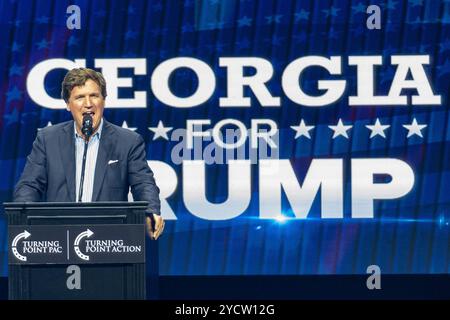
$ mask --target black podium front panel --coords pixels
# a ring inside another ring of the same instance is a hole
[[[145,299],[145,237],[144,218],[145,202],[126,203],[120,202],[100,203],[5,203],[5,209],[8,219],[8,225],[13,232],[10,234],[9,285],[9,299]],[[132,230],[133,234],[120,237],[122,230]],[[53,247],[53,255],[45,255],[49,246]],[[131,250],[143,252],[140,256],[137,252],[129,253]],[[67,234],[67,241],[60,237]],[[47,234],[52,240],[44,240]],[[128,256],[124,255],[123,251],[128,251]]]

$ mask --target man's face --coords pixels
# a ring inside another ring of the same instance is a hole
[[[90,113],[93,119],[93,126],[94,132],[97,130],[102,119],[105,101],[101,93],[101,89],[95,81],[88,79],[84,85],[75,87],[72,90],[67,105],[67,109],[71,112],[77,127],[79,133],[81,133],[82,122],[84,114]]]

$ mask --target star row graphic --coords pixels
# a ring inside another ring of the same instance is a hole
[[[157,127],[149,127],[148,129],[154,133],[153,141],[159,138],[162,138],[166,140],[170,140],[167,133],[173,129],[173,127],[165,127],[161,119],[158,123]],[[136,131],[138,127],[129,127],[127,122],[123,120],[121,127],[132,131]],[[40,130],[46,127],[52,126],[53,125],[51,121],[48,121],[47,125],[41,128],[37,129]]]
[[[128,125],[126,121],[123,121],[122,125],[121,127],[132,131],[136,131],[138,129],[135,127],[128,127]],[[51,121],[48,121],[47,125],[41,128],[38,128],[38,130],[40,130],[46,127],[52,126],[53,125]]]
[[[341,118],[336,125],[331,125],[327,126],[333,131],[332,139],[336,139],[337,137],[341,136],[348,139],[348,130],[352,129],[353,125],[344,125]],[[377,118],[374,125],[365,125],[365,127],[371,131],[370,136],[370,140],[378,135],[386,139],[385,130],[390,128],[390,125],[382,125],[379,119]],[[407,139],[415,135],[423,138],[422,130],[428,126],[424,124],[418,124],[416,118],[414,118],[411,124],[402,125],[404,128],[408,130]],[[315,126],[310,126],[306,125],[303,118],[298,126],[290,126],[296,132],[295,139],[297,139],[302,136],[311,139],[309,131],[315,128]]]
[[[332,140],[341,136],[349,140],[348,132],[354,125],[345,125],[341,119],[339,119],[337,125],[330,125],[328,126],[333,132]],[[148,129],[154,133],[153,141],[161,138],[168,141],[169,139],[168,132],[174,129],[172,127],[164,126],[163,122],[160,119],[156,127],[148,127]],[[365,125],[366,128],[370,130],[370,139],[379,136],[386,138],[385,130],[389,129],[392,125],[383,125],[377,117],[374,125]],[[295,135],[294,139],[297,139],[303,136],[311,140],[310,131],[316,127],[312,125],[306,125],[305,121],[302,118],[298,126],[290,126],[291,129],[295,131]],[[401,125],[408,131],[407,138],[417,135],[416,136],[423,138],[422,130],[428,126],[424,124],[419,124],[414,117],[411,124],[407,124]],[[126,121],[123,122],[121,127],[132,131],[136,131],[137,127],[129,127]],[[49,121],[46,126],[47,127],[53,124]],[[37,130],[43,129],[41,127]]]

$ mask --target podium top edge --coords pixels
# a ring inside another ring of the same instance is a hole
[[[61,208],[74,207],[85,208],[92,207],[96,208],[100,207],[115,208],[113,207],[140,208],[145,209],[149,203],[145,201],[126,202],[128,201],[107,201],[105,202],[4,202],[3,205],[5,209],[12,208],[10,209],[27,208],[44,208],[42,207],[51,208]]]

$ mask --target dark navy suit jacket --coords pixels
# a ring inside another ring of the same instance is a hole
[[[96,164],[92,201],[127,201],[130,186],[134,201],[148,201],[147,214],[160,214],[159,190],[154,180],[153,173],[147,164],[144,141],[140,135],[131,131],[112,124],[104,120]],[[39,131],[35,140],[21,177],[14,190],[14,202],[34,202],[38,201],[59,202],[76,202],[76,182],[74,122],[69,121],[60,124],[47,127]],[[119,160],[116,162],[108,164],[111,160]]]

